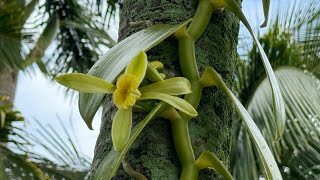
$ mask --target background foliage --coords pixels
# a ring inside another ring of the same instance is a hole
[[[236,79],[234,86],[234,90],[248,110],[252,117],[256,122],[265,137],[277,160],[284,179],[319,179],[320,173],[318,163],[319,165],[320,141],[319,143],[320,131],[319,125],[320,109],[320,88],[319,84],[320,46],[320,28],[320,2],[312,0],[304,1],[295,0],[293,1],[286,1],[282,0],[274,3],[271,10],[269,23],[265,33],[259,33],[259,39],[275,71],[286,106],[286,129],[281,140],[275,143],[273,135],[275,126],[272,122],[272,105],[270,93],[270,88],[267,82],[256,46],[250,46],[245,39],[246,35],[242,34],[242,38],[239,43],[241,51],[239,62],[235,73]],[[233,173],[236,179],[257,179],[264,174],[262,164],[258,158],[257,153],[250,138],[240,122],[238,117],[235,117],[234,130],[234,141],[232,153],[233,157]],[[249,172],[248,169],[255,169]]]

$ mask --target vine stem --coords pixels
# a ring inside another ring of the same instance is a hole
[[[198,106],[201,98],[202,91],[202,87],[199,81],[200,78],[195,55],[195,41],[199,38],[206,28],[210,20],[213,9],[211,5],[210,0],[199,0],[199,3],[196,12],[192,21],[188,28],[184,27],[175,33],[178,39],[178,43],[179,57],[180,66],[183,76],[187,78],[191,82],[192,94],[185,95],[184,99],[192,105],[196,110]],[[188,123],[191,118],[185,114],[179,113],[174,109],[166,111],[166,117],[170,120],[172,128],[172,133],[175,146],[177,154],[181,163],[182,168],[180,176],[180,179],[185,180],[194,180],[198,179],[199,173],[199,169],[196,167],[194,154],[189,134]]]
[[[162,112],[162,116],[170,120],[171,124],[173,139],[178,157],[182,165],[180,177],[181,180],[194,180],[198,178],[198,171],[199,171],[195,164],[195,159],[193,151],[191,144],[188,127],[188,122],[183,119],[180,115],[175,109],[171,107],[163,113]]]

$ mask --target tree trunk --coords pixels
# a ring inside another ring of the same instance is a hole
[[[190,135],[196,159],[203,150],[213,151],[225,165],[229,166],[230,162],[231,132],[230,133],[233,108],[231,103],[228,99],[221,91],[216,88],[204,89],[201,101],[198,108],[199,116],[191,121],[189,124]],[[139,136],[126,157],[136,171],[140,172],[148,178],[153,180],[160,179],[179,179],[180,171],[180,164],[175,151],[172,139],[170,124],[166,119],[155,119],[150,122]],[[205,67],[212,66],[221,74],[223,78],[230,87],[233,80],[233,73],[237,59],[236,47],[239,28],[239,20],[229,12],[224,12],[213,15],[209,24],[202,36],[196,43],[196,57],[201,75],[204,71]],[[171,1],[149,0],[143,1],[129,0],[125,0],[121,12],[121,17],[119,33],[120,40],[139,30],[147,27],[147,23],[139,26],[132,26],[138,22],[148,20],[154,24],[160,23],[175,24],[179,23],[193,16],[197,6],[197,0],[191,0]],[[107,96],[104,102],[104,108],[100,132],[95,149],[95,155],[92,167],[92,173],[94,174],[96,169],[103,158],[109,152],[112,147],[111,136],[111,122],[116,109],[112,104],[111,96]],[[178,58],[177,42],[175,38],[170,38],[151,50],[147,52],[149,61],[155,60],[159,60],[164,63],[166,77],[181,76]],[[221,179],[217,175],[213,175],[213,172],[204,171],[200,172],[199,179]],[[129,178],[124,171],[120,167],[115,179],[125,179]],[[137,119],[133,124],[137,124]]]
[[[0,96],[8,96],[9,98],[9,100],[2,102],[0,102],[0,106],[4,104],[13,104],[13,100],[14,100],[16,86],[17,82],[17,78],[18,72],[14,70],[6,69],[2,69],[0,72]]]

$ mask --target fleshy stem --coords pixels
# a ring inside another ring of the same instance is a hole
[[[202,87],[199,82],[199,72],[197,66],[195,55],[195,41],[199,38],[206,28],[210,20],[213,9],[210,3],[210,0],[199,0],[199,4],[193,19],[188,29],[185,27],[179,30],[176,34],[178,39],[179,57],[180,65],[183,76],[187,78],[190,82],[192,87],[192,94],[186,95],[184,99],[190,103],[196,110],[198,106],[201,98],[202,91]],[[198,179],[199,171],[195,164],[195,160],[190,138],[188,126],[188,123],[191,118],[186,115],[182,113],[178,113],[175,111],[171,111],[169,116],[168,116],[171,122],[173,138],[176,150],[181,163],[182,168],[181,172],[180,179],[187,180],[194,180]]]

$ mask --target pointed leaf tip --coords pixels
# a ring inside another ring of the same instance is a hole
[[[277,128],[275,132],[275,140],[279,140],[280,139],[282,134],[283,134],[285,123],[285,112],[284,103],[280,90],[278,83],[276,79],[271,65],[258,39],[255,35],[249,23],[235,0],[220,0],[224,2],[224,6],[232,12],[240,19],[247,29],[251,35],[253,39],[256,44],[262,60],[262,62],[266,71],[269,82],[271,86],[273,97],[273,115],[274,113],[273,121],[274,119],[276,126],[277,124]],[[264,0],[263,3],[264,3],[265,15],[268,13],[269,9],[269,0]]]
[[[265,20],[264,20],[263,25],[262,23],[260,27],[262,28],[267,26],[269,13],[270,4],[270,0],[262,0],[263,5],[264,15]]]

